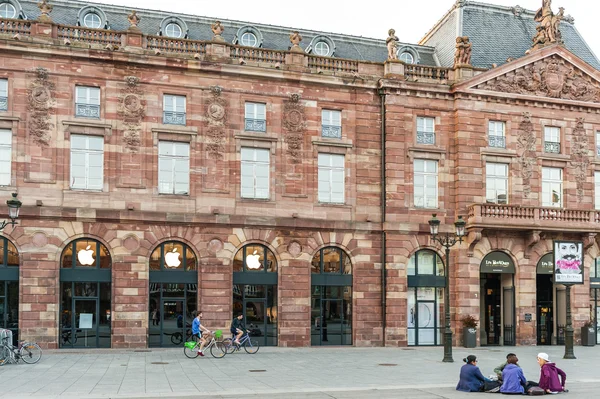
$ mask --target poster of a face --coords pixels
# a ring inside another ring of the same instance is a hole
[[[576,241],[554,241],[554,279],[556,283],[571,284],[583,284],[583,243]]]

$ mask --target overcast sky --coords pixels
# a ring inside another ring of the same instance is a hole
[[[400,41],[416,44],[433,25],[451,8],[456,0],[344,0],[302,0],[298,1],[282,0],[170,0],[105,0],[96,2],[128,6],[138,8],[187,13],[201,16],[236,20],[298,28],[385,39],[389,28],[394,28]],[[575,18],[575,26],[597,57],[600,57],[600,35],[597,34],[600,14],[600,0],[553,0],[554,13],[562,5],[565,9],[565,14],[569,14]],[[507,6],[519,5],[523,8],[536,11],[541,5],[543,0],[479,0],[483,2]]]

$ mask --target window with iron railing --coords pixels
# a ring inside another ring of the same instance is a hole
[[[163,124],[176,125],[186,125],[186,97],[181,95],[171,95],[165,94],[163,97]]]
[[[259,103],[245,102],[245,131],[266,132],[266,104]]]
[[[417,117],[417,144],[434,145],[435,143],[435,127],[434,118],[424,117]]]
[[[322,112],[322,137],[331,138],[342,138],[341,115],[341,111],[337,110],[327,110],[323,109]]]
[[[0,111],[6,111],[8,108],[8,80],[6,79],[0,79]]]
[[[489,147],[500,148],[506,148],[505,126],[505,122],[497,121],[489,121],[488,126],[488,139]]]
[[[596,132],[596,156],[599,157],[600,157],[600,131],[598,132]]]
[[[96,119],[100,119],[100,89],[96,87],[76,86],[75,116],[79,117]]]
[[[560,138],[560,128],[556,127],[544,127],[544,152],[549,153],[561,153]]]

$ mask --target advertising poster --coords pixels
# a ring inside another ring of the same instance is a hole
[[[554,246],[553,250],[554,256],[554,282],[561,284],[583,284],[583,242],[579,241],[554,241]]]

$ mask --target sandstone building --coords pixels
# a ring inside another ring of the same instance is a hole
[[[472,315],[479,320],[479,345],[549,345],[562,343],[566,314],[565,286],[552,283],[552,246],[554,239],[584,242],[584,284],[572,287],[573,324],[577,329],[598,312],[600,197],[600,63],[566,17],[559,21],[563,41],[530,49],[537,25],[532,11],[459,0],[418,44],[394,42],[394,59],[389,59],[385,41],[311,31],[290,32],[287,28],[152,11],[74,1],[0,0],[0,197],[16,192],[23,203],[16,227],[7,226],[0,237],[0,325],[49,348],[178,346],[186,338],[192,310],[202,309],[206,326],[225,330],[234,314],[243,313],[260,345],[296,346],[325,345],[388,346],[441,345],[446,265],[443,248],[430,239],[428,220],[436,213],[443,232],[451,232],[459,215],[466,219],[466,240],[451,248],[449,293],[455,344],[461,344],[462,316]],[[471,49],[470,63],[455,62],[456,32]],[[500,21],[497,27],[482,29],[490,21]]]

